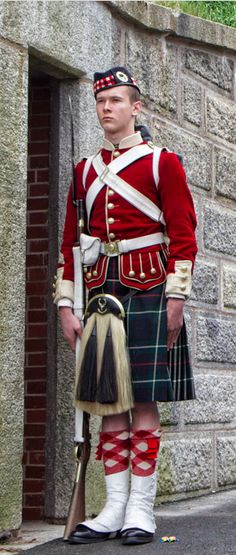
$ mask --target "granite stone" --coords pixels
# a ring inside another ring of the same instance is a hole
[[[180,406],[176,403],[159,403],[159,409],[161,422],[161,426],[174,426],[178,425],[180,417]]]
[[[216,318],[207,315],[205,316],[199,316],[197,319],[197,361],[205,361],[219,363],[236,364],[236,324],[234,319]]]
[[[188,122],[198,127],[202,124],[202,89],[201,85],[197,84],[195,81],[191,80],[184,79],[182,83],[182,109],[183,119]]]
[[[205,437],[200,435],[193,438],[189,437],[185,439],[180,438],[176,435],[175,439],[163,439],[160,453],[158,470],[160,478],[159,480],[158,495],[163,496],[169,494],[185,492],[193,492],[197,490],[202,490],[210,488],[212,469],[209,463],[211,457],[212,441],[205,433]]]
[[[214,96],[209,94],[206,100],[206,128],[209,135],[217,137],[217,139],[222,139],[227,142],[235,145],[236,141],[236,127],[235,123],[236,117],[236,104],[228,100],[228,102],[222,98],[218,96]]]
[[[228,308],[235,309],[236,309],[236,264],[233,265],[225,264],[223,266],[223,298],[224,306]]]
[[[236,212],[213,202],[209,202],[205,204],[204,213],[203,233],[204,245],[208,250],[213,252],[227,254],[234,257],[236,252]]]
[[[216,193],[220,196],[222,196],[230,200],[236,201],[236,188],[235,184],[236,166],[236,157],[235,153],[231,152],[221,149],[216,148],[215,153],[215,185]]]
[[[224,56],[217,56],[212,53],[189,49],[188,48],[184,54],[184,62],[186,68],[198,76],[226,91],[232,92],[233,88],[233,79],[234,65],[232,60]]]
[[[61,2],[57,0],[52,2],[34,2],[33,4],[23,0],[23,1],[2,2],[0,8],[0,27],[3,36],[27,48],[30,44],[30,54],[42,61],[50,63],[65,72],[69,76],[78,76],[84,73],[91,79],[94,72],[99,70],[103,71],[111,65],[111,46],[112,42],[111,27],[111,15],[110,11],[103,2],[86,1],[82,2]]]
[[[181,415],[185,424],[194,424],[229,423],[235,418],[236,414],[235,398],[236,384],[236,380],[231,377],[224,374],[214,374],[209,372],[208,374],[199,374],[195,375],[196,400],[183,403],[181,407]]]
[[[0,43],[0,110],[1,132],[0,167],[0,187],[1,191],[0,206],[0,255],[1,277],[0,304],[0,330],[1,340],[0,359],[1,377],[0,400],[1,411],[0,458],[0,481],[1,485],[0,502],[1,510],[0,529],[19,528],[21,521],[22,499],[22,479],[23,423],[24,407],[23,403],[24,385],[24,369],[25,271],[26,207],[27,183],[27,78],[28,66],[26,52],[7,43]]]
[[[140,87],[144,100],[144,104],[158,112],[163,114],[167,112],[175,115],[177,107],[177,52],[176,47],[168,44],[164,39],[160,41],[156,36],[143,33],[139,33],[130,31],[128,36],[126,50],[126,65],[131,68],[132,72]]]
[[[210,262],[206,262],[198,258],[196,262],[194,267],[193,282],[193,286],[190,299],[192,300],[209,304],[217,304],[219,297],[219,267],[215,264]]]
[[[205,190],[211,190],[211,180],[212,182],[211,172],[212,164],[211,159],[212,147],[208,142],[194,135],[189,133],[181,128],[169,125],[165,122],[161,121],[157,118],[155,122],[155,128],[154,137],[156,144],[165,146],[183,156],[183,164],[186,174],[188,183]]]
[[[235,485],[236,481],[236,436],[233,432],[232,435],[219,435],[217,439],[217,447],[216,445],[217,453],[217,478],[219,486],[231,485]]]

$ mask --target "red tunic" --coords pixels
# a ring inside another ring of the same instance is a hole
[[[152,164],[153,156],[152,150],[148,155],[134,162],[119,172],[121,178],[147,197],[160,208],[164,216],[166,228],[160,222],[156,222],[135,207],[108,186],[104,186],[95,199],[91,214],[89,226],[91,235],[97,237],[106,242],[117,240],[136,238],[158,232],[166,232],[169,239],[167,266],[165,271],[160,254],[160,250],[166,250],[166,244],[161,244],[134,250],[130,253],[119,255],[119,262],[120,282],[127,286],[145,290],[165,281],[167,275],[178,278],[171,287],[170,292],[172,296],[185,295],[185,281],[189,278],[183,273],[193,265],[197,249],[194,231],[196,226],[196,218],[191,194],[187,185],[184,171],[176,155],[165,151],[161,152],[159,163],[159,182],[157,187],[154,180]],[[59,267],[63,269],[62,280],[74,281],[74,273],[72,247],[76,241],[76,214],[72,199],[72,191],[70,187],[68,199],[63,239]],[[86,269],[84,274],[87,288],[99,287],[105,281],[109,258],[101,254],[96,264]],[[86,180],[85,190],[82,184],[82,176],[86,160],[82,160],[76,167],[76,184],[77,198],[86,198],[86,193],[97,176],[93,166],[90,167]],[[100,151],[105,164],[109,164],[112,159],[112,151],[104,148]],[[120,154],[129,149],[119,149]],[[179,274],[179,266],[183,274]]]

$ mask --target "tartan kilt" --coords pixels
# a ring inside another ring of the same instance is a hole
[[[185,323],[182,328],[176,344],[172,350],[167,351],[167,319],[165,289],[165,283],[146,291],[137,291],[124,305],[126,314],[125,323],[127,338],[127,343],[131,367],[131,376],[134,398],[135,402],[145,402],[154,401],[165,402],[195,399],[195,392],[188,347]],[[101,292],[113,295],[120,300],[131,290],[120,283],[118,273],[117,258],[110,259],[106,283],[101,287],[90,290],[89,298]]]

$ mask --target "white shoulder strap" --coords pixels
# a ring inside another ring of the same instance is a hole
[[[154,145],[153,152],[153,177],[157,188],[158,188],[159,176],[159,163],[160,155],[163,149],[159,147],[155,146]]]
[[[118,158],[114,160],[109,164],[109,168],[115,173],[117,173],[141,157],[151,153],[153,153],[153,176],[156,187],[158,187],[159,177],[159,163],[160,155],[163,150],[168,150],[155,146],[152,148],[147,145],[139,145],[129,150]],[[100,162],[101,154],[100,156],[100,152],[98,155],[93,155],[87,158],[84,168],[82,177],[82,181],[84,189],[86,188],[86,181],[88,173],[93,161],[97,160],[96,161],[97,167]]]
[[[143,157],[153,153],[153,149],[149,146],[145,144],[146,145],[139,145],[127,151],[119,156],[119,158],[113,159],[107,166],[103,161],[102,157],[100,153],[93,157],[92,164],[98,176],[103,179],[102,173],[110,171],[114,174],[120,173],[119,172],[134,162]]]
[[[135,161],[153,152],[152,148],[146,144],[142,144],[132,148],[127,151],[119,156],[119,158],[113,160],[107,165],[103,162],[102,157],[100,152],[92,157],[88,158],[85,165],[83,174],[84,188],[86,188],[86,180],[88,172],[92,163],[96,172],[100,178],[100,181],[98,178],[94,180],[89,189],[86,198],[86,204],[88,219],[89,220],[90,213],[95,199],[105,184],[103,177],[109,170],[113,170],[113,173],[117,173]]]
[[[152,149],[149,145],[145,144],[141,144],[134,147],[128,150],[117,158],[111,161],[109,165],[108,166],[111,171],[116,174],[129,165],[143,157],[149,155],[147,154],[152,154],[153,150]]]
[[[90,169],[93,159],[96,155],[91,155],[93,156],[88,157],[84,166],[82,177],[82,183],[85,190],[86,187],[86,181],[89,169]]]
[[[149,199],[144,195],[114,173],[111,169],[112,166],[116,171],[120,170],[119,168],[124,167],[124,162],[117,164],[118,160],[120,163],[120,158],[112,161],[108,166],[103,162],[101,155],[97,155],[93,160],[93,165],[98,176],[89,188],[86,198],[86,204],[88,220],[89,221],[91,210],[96,197],[101,190],[106,185],[111,186],[116,192],[141,211],[150,217],[155,221],[159,221],[163,222],[163,218],[162,213],[158,207]],[[150,146],[148,152],[146,148],[146,154],[150,154]],[[128,157],[126,157],[126,162],[128,161]]]
[[[164,223],[162,213],[158,206],[155,204],[148,198],[125,181],[118,176],[109,171],[107,175],[104,178],[105,183],[111,186],[113,190],[119,194],[139,210],[143,213],[147,215],[155,221]]]
[[[158,188],[159,178],[159,164],[160,156],[162,152],[171,152],[168,148],[164,147],[160,147],[154,146],[153,149],[153,177],[157,188]]]
[[[152,153],[152,148],[146,144],[142,144],[132,148],[127,151],[118,158],[113,160],[108,166],[115,173],[117,173],[135,161],[144,156],[148,154]],[[84,168],[82,177],[82,181],[84,189],[86,188],[86,181],[89,170],[94,160],[100,160],[102,154],[98,153],[87,158]]]

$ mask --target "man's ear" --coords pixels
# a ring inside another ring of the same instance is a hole
[[[133,115],[135,116],[140,112],[142,108],[142,104],[141,101],[136,101],[133,105]]]

